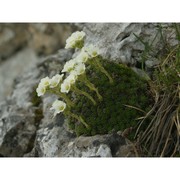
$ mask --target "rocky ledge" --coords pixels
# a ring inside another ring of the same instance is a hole
[[[101,157],[124,156],[134,156],[135,154],[133,147],[123,136],[116,134],[98,135],[90,137],[76,137],[76,135],[68,130],[66,126],[66,121],[62,115],[59,115],[52,119],[52,113],[49,109],[56,96],[46,96],[41,99],[36,96],[35,89],[40,79],[48,75],[52,76],[57,73],[59,73],[65,60],[70,59],[73,53],[67,50],[61,50],[55,55],[47,58],[38,63],[30,70],[20,78],[16,79],[16,84],[12,95],[5,101],[0,104],[0,155],[4,157],[77,157]]]
[[[40,79],[46,76],[52,76],[61,72],[64,62],[72,58],[74,53],[73,51],[61,49],[56,53],[34,63],[30,69],[27,69],[23,75],[15,78],[15,81],[12,94],[0,103],[0,156],[5,157],[121,157],[138,156],[137,147],[122,135],[124,133],[116,133],[101,135],[97,135],[89,137],[82,136],[78,137],[66,127],[66,120],[63,115],[57,115],[54,119],[52,113],[49,109],[56,96],[45,96],[39,99],[36,95],[35,90]],[[144,34],[144,40],[151,41],[154,37],[151,35],[157,31],[155,24],[76,24],[80,30],[82,28],[88,35],[87,43],[95,43],[100,49],[103,57],[113,60],[119,61],[128,64],[137,70],[140,71],[136,66],[138,63],[140,55],[144,49],[142,43],[138,42],[134,34],[139,35],[137,36]],[[151,67],[158,62],[151,59],[145,62]],[[155,53],[158,53],[159,45],[157,40],[153,43],[157,48]],[[172,36],[172,43],[176,43]],[[169,35],[169,31],[167,31],[167,36]]]

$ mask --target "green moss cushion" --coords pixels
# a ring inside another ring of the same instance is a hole
[[[141,78],[133,71],[128,67],[124,65],[111,62],[104,60],[103,59],[102,63],[104,67],[112,77],[115,83],[110,84],[108,79],[103,73],[98,71],[95,67],[89,66],[86,71],[88,79],[98,88],[99,92],[103,98],[103,101],[100,102],[97,97],[95,92],[90,91],[82,82],[78,82],[78,88],[87,92],[96,100],[97,104],[95,107],[93,104],[87,97],[83,96],[75,95],[74,101],[76,105],[75,107],[71,109],[72,112],[83,117],[86,122],[90,127],[88,130],[83,124],[72,118],[68,116],[68,122],[69,128],[75,131],[77,135],[87,135],[104,134],[112,131],[116,131],[123,130],[129,127],[136,127],[138,121],[135,119],[143,115],[141,111],[125,106],[126,105],[134,106],[146,111],[149,106],[148,85],[146,81]]]

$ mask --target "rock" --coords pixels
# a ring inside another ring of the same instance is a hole
[[[34,144],[34,148],[31,153],[27,154],[24,155],[27,157],[32,157],[36,156],[43,157],[57,157],[59,153],[58,154],[59,151],[67,146],[70,140],[72,141],[73,140],[75,136],[74,134],[69,132],[66,127],[64,117],[62,114],[58,115],[54,118],[53,119],[53,114],[54,113],[49,110],[53,102],[58,97],[54,96],[51,96],[43,98],[43,116],[44,116],[39,125],[39,128],[36,135],[36,139]]]
[[[35,114],[32,112],[25,111],[25,110],[21,108],[17,108],[15,105],[5,104],[5,103],[0,105],[0,154],[1,156],[10,157],[21,157],[26,153],[32,149],[33,145],[33,140],[35,136],[36,129],[35,122]]]
[[[83,30],[86,32],[87,36],[87,44],[95,44],[100,50],[102,56],[107,59],[115,60],[120,61],[124,63],[128,63],[133,64],[135,63],[135,59],[132,58],[132,51],[135,50],[143,50],[143,45],[135,43],[136,39],[137,40],[133,33],[137,34],[139,36],[142,30],[143,26],[143,24],[139,24],[121,23],[117,23],[107,24],[100,23],[98,24],[85,24]]]
[[[160,61],[159,60],[155,58],[154,59],[150,58],[152,59],[148,59],[145,63],[145,64],[147,67],[148,68],[153,68],[153,67],[158,65],[159,63],[160,65]]]
[[[141,77],[147,80],[150,80],[149,74],[150,73],[146,72],[145,71],[135,67],[131,67],[132,70]]]
[[[43,23],[34,24],[29,24],[28,29],[32,37],[31,41],[29,41],[29,46],[33,49],[34,49],[37,54],[42,55],[49,55],[56,52],[58,49],[63,48],[64,48],[66,40],[71,33],[77,29],[71,24],[55,24],[49,23],[51,24]]]
[[[65,24],[49,23],[51,24],[43,23],[21,23],[6,23],[4,24],[0,24],[0,63],[5,60],[11,56],[15,53],[24,48],[28,47],[30,48],[39,55],[49,55],[56,52],[60,48],[64,47],[66,39],[71,33],[77,29],[71,24]]]
[[[60,116],[58,116],[54,119],[56,120],[50,119],[49,120],[49,124],[41,128],[37,131],[35,145],[34,143],[34,148],[31,153],[25,155],[26,157],[28,156],[32,157],[36,156],[41,157],[58,157],[59,151],[64,151],[64,148],[68,146],[69,141],[74,139],[74,134],[68,132],[65,127],[64,124],[64,117]]]
[[[139,153],[138,155],[136,148],[133,144],[127,144],[122,146],[121,146],[116,153],[116,157],[139,157]]]
[[[82,30],[87,34],[86,41],[86,45],[93,44],[97,46],[100,50],[102,56],[107,59],[113,60],[127,64],[133,66],[142,61],[141,57],[145,48],[144,44],[136,37],[142,38],[144,42],[150,44],[153,42],[153,50],[152,57],[156,57],[160,50],[164,48],[162,45],[162,38],[159,32],[160,27],[164,36],[168,41],[171,45],[175,45],[178,43],[175,36],[174,30],[171,26],[171,24],[163,24],[163,29],[159,24],[155,23],[86,23],[84,24],[75,24],[79,27],[84,29]]]
[[[38,55],[47,55],[51,54],[55,52],[62,47],[64,47],[66,38],[70,35],[72,31],[76,29],[76,28],[69,24],[53,24],[39,23],[31,24],[33,23],[27,24],[10,24],[0,24],[0,64],[1,62],[0,69],[0,101],[5,100],[5,98],[11,94],[13,89],[12,90],[14,80],[17,76],[21,76],[36,62],[40,61],[41,57]]]
[[[26,46],[28,38],[29,38],[29,34],[27,32],[27,24],[10,24],[6,23],[4,24],[0,24],[1,31],[0,32],[0,63],[12,55],[17,51],[22,48]]]
[[[41,154],[39,150],[39,156],[56,156],[49,149],[50,146],[54,149],[56,148],[56,144],[52,144],[55,142],[59,142],[59,140],[56,136],[62,133],[62,129],[57,125],[57,127],[52,124],[52,116],[51,120],[46,112],[42,113],[42,102],[43,100],[43,106],[48,108],[48,101],[45,100],[48,98],[41,99],[36,96],[35,90],[41,78],[47,76],[52,76],[55,74],[59,73],[62,68],[63,61],[71,59],[72,52],[68,50],[63,50],[54,55],[50,56],[44,59],[39,62],[34,64],[29,70],[20,77],[16,78],[15,83],[12,94],[7,100],[2,102],[0,106],[0,155],[3,156],[12,157],[23,156],[32,152],[33,152],[35,142],[38,142],[40,147],[44,147]],[[46,143],[49,139],[52,143],[48,147]],[[40,138],[44,136],[45,131],[45,136],[44,141]],[[42,146],[40,145],[40,141],[44,143]],[[51,113],[49,110],[49,108],[47,112]],[[58,122],[57,124],[63,124]],[[48,127],[52,127],[48,130]],[[49,121],[49,123],[45,122]]]
[[[0,67],[0,85],[1,83],[0,90],[0,101],[5,100],[5,98],[11,94],[13,90],[13,86],[14,80],[18,76],[23,76],[23,75],[27,70],[31,68],[33,64],[39,61],[40,61],[40,59],[31,48],[25,48],[21,51],[20,51],[10,58],[2,63]]]
[[[69,142],[68,146],[62,151],[60,151],[59,156],[62,157],[117,157],[122,156],[125,154],[121,147],[127,147],[127,143],[125,138],[120,135],[116,134],[107,134],[105,135],[98,135],[86,137],[85,136],[81,136],[77,138],[76,137],[73,141]],[[128,152],[128,148],[126,148],[126,152]],[[120,149],[121,151],[118,150]]]
[[[6,27],[2,27],[1,25],[0,30],[0,46],[4,44],[3,43],[7,42],[13,38],[14,38],[15,34],[13,31]]]
[[[26,72],[22,77],[16,78],[16,82],[14,87],[13,88],[14,90],[12,94],[12,99],[14,99],[19,107],[21,107],[28,108],[31,102],[33,91],[35,94],[35,90],[40,80],[41,79],[47,76],[51,77],[56,74],[60,72],[63,66],[63,61],[65,61],[67,59],[71,58],[72,54],[72,52],[68,50],[64,50],[60,51],[55,55],[51,55],[35,64],[34,65],[31,69]],[[22,96],[23,98],[20,97]]]

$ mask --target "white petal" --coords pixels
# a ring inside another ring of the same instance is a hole
[[[48,87],[50,84],[50,78],[48,77],[44,77],[46,78],[42,78],[40,81],[40,86]]]
[[[58,75],[60,74],[56,74],[55,77],[54,75],[50,81],[50,88],[54,88],[55,87],[61,82],[64,75],[65,74]]]
[[[86,68],[85,69],[85,64],[84,63],[81,63],[77,64],[75,68],[75,73],[76,71],[77,75],[80,75],[84,73]]]
[[[41,96],[45,94],[46,90],[47,89],[43,86],[41,86],[39,85],[36,90],[38,96]]]
[[[63,93],[67,93],[71,90],[70,89],[71,86],[69,82],[64,81],[61,85],[61,92]]]

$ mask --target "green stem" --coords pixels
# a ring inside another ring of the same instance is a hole
[[[102,97],[99,93],[98,89],[94,86],[95,85],[91,83],[87,78],[86,74],[85,73],[79,77],[79,79],[80,81],[85,83],[85,84],[90,90],[95,91],[97,95],[99,100],[102,101],[103,98]]]
[[[64,100],[67,104],[68,106],[73,107],[74,105],[74,104],[69,98],[66,94],[60,92],[58,88],[53,88],[55,89],[49,89],[48,92],[53,93],[57,95],[61,98],[64,99]]]
[[[108,77],[110,83],[112,84],[113,82],[113,80],[109,73],[108,73],[102,65],[98,57],[97,57],[93,59],[92,58],[92,62],[96,68],[97,68]]]
[[[72,91],[73,89],[75,93],[86,96],[87,98],[91,100],[94,105],[96,105],[96,101],[87,93],[79,89],[74,85],[73,87],[72,85]]]
[[[66,111],[65,113],[73,118],[74,118],[79,121],[88,129],[89,129],[89,126],[82,117],[72,113],[70,111]]]
[[[60,92],[59,95],[59,96],[63,98],[69,106],[73,107],[74,105],[74,104],[69,98],[66,94]]]

